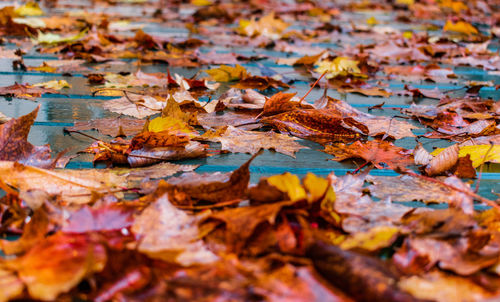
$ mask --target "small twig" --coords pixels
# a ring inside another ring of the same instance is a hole
[[[70,133],[68,134],[75,133],[76,133],[84,136],[94,140],[96,141],[100,141],[101,140],[90,135],[83,133],[79,131],[73,130],[69,130],[65,128],[62,130],[66,133]]]
[[[352,172],[352,174],[356,174],[357,173],[364,167],[371,163],[372,162],[367,161],[361,165],[356,169]]]
[[[479,189],[481,179],[483,170],[484,164],[490,151],[491,151],[494,146],[494,145],[491,141],[490,143],[490,147],[485,154],[483,159],[480,165],[480,169],[477,182],[476,181],[476,186],[474,192],[475,193],[477,193]]]
[[[303,103],[302,102],[308,95],[318,83],[323,77],[324,76],[326,75],[327,71],[325,71],[314,83],[304,96],[299,100],[299,104]]]
[[[413,177],[419,178],[424,180],[427,181],[436,183],[446,187],[452,190],[460,192],[465,194],[476,199],[477,200],[494,208],[499,211],[500,211],[500,206],[496,202],[483,197],[471,191],[464,190],[460,188],[458,188],[452,185],[448,184],[436,179],[430,177],[417,174],[411,171],[401,171],[401,173],[409,175]]]
[[[190,206],[180,205],[174,205],[178,208],[184,210],[203,210],[207,209],[218,208],[232,205],[237,204],[243,200],[240,199],[234,199],[236,200],[232,200],[219,203],[211,205]]]

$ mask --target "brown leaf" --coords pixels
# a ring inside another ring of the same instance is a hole
[[[384,199],[375,203],[369,196],[362,194],[365,176],[361,175],[346,175],[338,178],[330,175],[336,198],[333,204],[329,206],[329,211],[343,216],[341,224],[343,230],[349,233],[366,232],[376,226],[395,226],[405,214],[409,212],[411,208],[399,204],[391,203],[389,199]]]
[[[340,141],[351,141],[361,136],[358,132],[347,128],[342,118],[316,109],[298,109],[263,118],[259,121],[264,124],[270,125],[276,128],[282,133],[288,133],[298,137],[315,141],[321,143]]]
[[[464,157],[459,157],[459,158],[453,172],[457,177],[462,178],[475,178],[476,176],[476,171],[472,164],[472,162],[470,158],[470,154],[468,154]]]
[[[412,133],[412,129],[418,129],[418,127],[412,125],[405,121],[400,121],[395,119],[382,116],[376,116],[362,112],[354,108],[347,103],[327,96],[315,102],[315,107],[331,114],[339,116],[343,118],[349,117],[362,124],[368,128],[368,132],[363,134],[374,136],[386,135],[395,139],[400,139],[406,137],[412,137],[416,136]]]
[[[30,143],[27,140],[30,129],[34,122],[40,107],[39,105],[33,112],[15,119],[11,119],[5,123],[0,125],[0,160],[7,161],[17,161],[29,165],[49,168],[54,165],[54,161],[50,157],[50,148],[47,146],[34,146]]]
[[[343,144],[343,143],[332,145],[327,145],[323,151],[324,152],[335,156],[334,161],[342,161],[351,158],[360,158],[373,164],[376,168],[381,169],[386,168],[385,165],[390,169],[397,170],[406,170],[408,165],[413,164],[413,159],[410,151],[400,147],[398,147],[389,142],[385,141],[374,140],[365,142],[357,141],[349,145]]]
[[[427,175],[432,176],[438,175],[452,168],[457,163],[458,159],[459,148],[457,144],[448,147],[441,152],[432,159],[430,161],[426,167],[425,166],[425,171]]]
[[[71,289],[87,276],[95,272],[102,270],[106,262],[106,253],[103,246],[94,243],[85,235],[66,235],[59,233],[41,242],[35,246],[24,255],[5,263],[9,269],[16,272],[26,286],[31,297],[37,299],[49,301],[54,300],[62,293],[68,292]]]
[[[33,190],[41,190],[50,195],[61,195],[62,200],[71,203],[76,203],[81,204],[91,202],[93,192],[104,193],[110,191],[114,187],[122,187],[125,183],[125,177],[121,177],[109,171],[103,170],[75,170],[53,171],[29,166],[25,166],[17,163],[2,161],[0,164],[0,175],[2,175],[2,181],[23,192],[29,192]],[[41,204],[31,204],[30,202],[29,207],[37,208]],[[44,202],[39,200],[36,202]]]
[[[160,187],[163,187],[169,194],[169,200],[175,204],[188,205],[198,201],[205,201],[215,203],[238,199],[244,196],[247,188],[250,177],[249,166],[253,159],[262,152],[258,152],[252,156],[249,160],[236,170],[230,173],[199,174],[193,173],[186,173],[178,177],[170,178],[167,183],[160,183]]]
[[[453,190],[443,185],[407,175],[403,175],[396,177],[374,176],[368,176],[368,180],[374,184],[368,187],[368,188],[373,196],[383,199],[390,198],[394,201],[410,201],[414,200],[421,201],[425,203],[447,203],[451,205],[459,204],[465,201],[466,204],[472,205],[472,199],[464,194]],[[450,182],[445,180],[445,183]]]
[[[128,155],[127,161],[131,167],[140,167],[155,164],[164,161],[188,159],[205,157],[207,154],[205,146],[197,142],[191,141],[188,144],[182,147],[170,147],[148,148],[143,148],[131,151]]]
[[[357,301],[386,301],[403,302],[420,301],[420,300],[405,292],[399,289],[396,285],[398,278],[397,274],[390,270],[384,262],[375,258],[369,257],[350,251],[345,251],[336,246],[317,243],[309,248],[308,255],[313,261],[315,268],[319,271],[322,276],[336,286],[342,289]]]
[[[266,132],[247,131],[236,128],[232,126],[228,126],[215,132],[207,132],[201,136],[201,139],[210,141],[219,142],[222,144],[221,150],[237,153],[237,152],[254,154],[261,149],[271,149],[289,156],[294,157],[296,152],[305,147],[296,142],[297,139],[283,134],[279,134],[272,131]]]
[[[23,283],[16,274],[16,273],[12,271],[5,268],[4,269],[3,260],[0,264],[0,301],[5,302],[10,301],[16,298],[20,298],[24,290],[24,286]]]
[[[142,131],[142,130],[146,121],[142,120],[125,118],[117,117],[119,118],[107,118],[94,120],[90,120],[85,122],[77,121],[74,126],[66,128],[67,130],[72,131],[76,131],[96,129],[102,134],[109,135],[113,137],[117,137],[121,134],[128,136],[135,135]]]
[[[176,208],[169,202],[168,195],[164,193],[154,200],[140,215],[136,217],[133,223],[132,230],[135,235],[141,239],[138,247],[139,251],[145,253],[151,257],[177,263],[183,265],[204,264],[211,263],[217,260],[216,256],[206,248],[201,240],[197,225],[200,218],[186,213]]]
[[[458,301],[487,301],[491,299],[495,300],[499,295],[494,295],[467,278],[461,277],[436,270],[428,273],[422,276],[411,276],[402,278],[398,283],[398,286],[402,289],[421,299],[430,300],[439,302]]]
[[[44,238],[49,229],[49,221],[48,216],[45,209],[39,207],[34,213],[31,217],[31,219],[24,228],[22,236],[17,240],[13,241],[5,240],[0,240],[0,249],[7,255],[18,254],[24,252],[29,249]]]
[[[0,87],[0,94],[1,96],[21,98],[33,100],[39,97],[43,94],[48,93],[56,94],[59,93],[58,91],[53,89],[33,86],[26,84],[25,85],[16,83],[10,86]]]
[[[283,82],[274,79],[269,77],[255,76],[249,76],[242,79],[236,84],[232,85],[232,87],[242,89],[252,89],[265,90],[271,88],[277,89],[280,88],[289,88],[290,86]]]
[[[223,223],[224,228],[225,243],[230,246],[233,247],[234,251],[241,251],[247,245],[247,241],[254,232],[258,225],[262,223],[267,223],[271,225],[274,225],[276,217],[282,208],[293,203],[289,201],[285,201],[283,202],[277,202],[273,203],[247,207],[240,207],[231,209],[227,209],[213,214],[207,217],[202,223],[206,223],[214,220]]]

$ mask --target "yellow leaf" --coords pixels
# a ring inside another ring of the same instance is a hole
[[[340,246],[344,249],[350,249],[357,248],[369,251],[375,251],[388,246],[392,244],[396,238],[399,231],[398,227],[388,226],[376,226],[368,231],[356,233],[352,236],[343,241]]]
[[[364,76],[358,66],[358,61],[350,59],[346,57],[336,57],[333,61],[327,60],[320,61],[315,71],[322,74],[322,73],[327,72],[326,77],[328,79],[334,78],[338,76],[345,76],[350,75],[359,76],[363,77]]]
[[[30,26],[34,28],[43,28],[47,26],[45,22],[42,18],[14,18],[12,19],[15,23],[20,24],[24,24]]]
[[[490,150],[486,159],[484,157],[488,151],[491,145],[472,145],[470,146],[464,146],[460,147],[459,152],[459,157],[464,157],[470,154],[470,159],[472,162],[472,167],[476,168],[481,165],[482,161],[487,162],[500,163],[500,145],[494,145],[492,149]],[[434,156],[442,152],[446,148],[437,148],[430,154]]]
[[[75,35],[66,37],[63,37],[57,34],[54,34],[49,32],[45,34],[40,31],[38,31],[38,36],[36,39],[32,38],[33,43],[38,44],[54,44],[68,42],[72,42],[80,39],[84,37],[89,29],[85,29],[85,30]]]
[[[474,26],[469,23],[463,21],[459,21],[456,23],[451,22],[453,21],[448,20],[444,26],[442,31],[445,31],[459,33],[467,35],[474,35],[479,34],[479,32]]]
[[[38,83],[31,86],[40,87],[42,87],[50,89],[60,90],[64,88],[71,88],[71,86],[67,81],[63,80],[51,80],[51,81],[40,83]]]
[[[500,163],[500,145],[494,145],[490,151],[488,152],[491,146],[489,145],[474,145],[470,146],[464,146],[460,147],[459,153],[459,157],[464,157],[469,154],[474,168],[480,166],[483,161],[486,162]],[[485,156],[488,151],[486,159],[485,160]]]
[[[214,69],[204,70],[214,81],[221,82],[227,82],[236,81],[246,77],[248,75],[246,69],[238,64],[234,67],[226,65],[222,65],[218,68]]]
[[[29,2],[15,9],[15,11],[16,15],[21,16],[39,16],[44,15],[44,14],[43,10],[39,7],[38,3],[33,2]]]
[[[275,175],[267,178],[267,182],[281,191],[287,193],[291,201],[295,201],[305,199],[307,198],[306,192],[301,185],[299,178],[295,175],[286,172],[286,173],[279,175]]]
[[[57,72],[57,68],[52,66],[47,65],[44,61],[41,66],[35,67],[28,67],[28,70],[35,70],[40,72],[53,73]]]
[[[273,12],[265,16],[264,16],[257,21],[255,19],[249,20],[240,20],[239,25],[237,31],[242,34],[248,36],[260,35],[268,37],[272,39],[279,39],[283,31],[290,25],[278,18],[275,18],[274,12]]]
[[[312,173],[308,173],[303,179],[303,183],[304,187],[309,194],[309,201],[312,202],[319,200],[320,198],[324,196],[323,201],[331,202],[335,202],[335,193],[332,187],[329,183],[327,179],[319,177]]]
[[[405,5],[410,6],[414,4],[414,0],[396,0],[396,4]]]
[[[208,6],[214,4],[211,1],[207,0],[191,0],[191,4],[198,6]]]
[[[403,37],[407,39],[411,39],[413,35],[414,34],[410,31],[407,31],[403,32]]]
[[[373,16],[369,18],[366,21],[367,24],[372,26],[375,25],[379,24],[378,20],[374,17]]]
[[[440,4],[441,7],[450,8],[456,13],[458,13],[463,10],[467,10],[469,8],[463,2],[448,0],[442,0]]]

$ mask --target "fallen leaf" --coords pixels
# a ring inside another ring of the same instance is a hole
[[[58,93],[58,91],[50,88],[34,87],[27,84],[24,85],[16,83],[10,86],[0,87],[0,96],[11,97],[22,98],[32,100],[39,97],[43,94],[47,93],[52,94]]]
[[[5,263],[11,271],[15,271],[26,286],[31,297],[37,299],[48,301],[53,301],[61,294],[69,291],[87,276],[103,269],[106,262],[106,253],[103,246],[94,243],[85,235],[66,235],[59,233],[39,243],[22,256]]]
[[[400,139],[406,137],[412,137],[416,136],[412,132],[413,129],[418,129],[418,127],[412,125],[405,121],[400,121],[395,119],[382,116],[377,116],[362,112],[354,108],[347,103],[327,96],[320,99],[315,103],[315,107],[325,112],[333,115],[340,116],[345,120],[344,124],[352,129],[364,130],[366,135],[375,136],[387,135],[395,139]],[[351,117],[354,121],[347,119]],[[365,127],[359,127],[360,124]],[[352,123],[347,124],[350,120]],[[352,122],[357,122],[356,125]]]
[[[445,26],[444,24],[443,31],[445,31],[459,33],[467,35],[475,35],[479,34],[479,31],[473,26],[471,24],[464,21],[459,21],[455,23],[450,20],[447,20]]]
[[[455,166],[458,160],[459,156],[459,148],[457,143],[446,148],[441,152],[432,158],[425,168],[426,174],[430,176],[439,175]]]
[[[326,78],[330,79],[334,78],[338,76],[350,76],[365,77],[365,75],[361,73],[361,71],[358,65],[359,62],[351,59],[347,57],[343,57],[339,56],[332,60],[328,59],[323,60],[317,63],[318,67],[314,70],[318,73],[322,74],[326,72]]]
[[[396,284],[398,276],[388,268],[383,261],[375,258],[366,256],[350,251],[346,251],[336,246],[317,243],[308,249],[308,256],[313,262],[315,267],[323,277],[336,286],[343,289],[352,297],[358,301],[419,301],[408,293],[398,288]]]
[[[398,286],[403,290],[411,294],[420,299],[431,300],[440,302],[457,301],[465,302],[466,301],[486,301],[494,297],[491,293],[485,290],[485,289],[465,278],[449,274],[439,271],[433,271],[421,276],[414,276],[404,277],[398,282]]]
[[[77,121],[75,122],[74,126],[66,128],[67,130],[72,131],[77,131],[86,130],[97,129],[100,133],[114,137],[121,135],[129,136],[137,134],[143,130],[145,122],[144,120],[133,119],[127,118],[117,117],[119,118],[108,118],[92,120],[86,121],[87,122]]]
[[[362,232],[356,233],[352,235],[342,242],[340,246],[343,249],[359,249],[368,251],[372,252],[390,246],[397,238],[399,232],[399,228],[391,226],[375,226],[375,227],[366,232]]]
[[[335,156],[334,161],[342,161],[351,158],[359,158],[363,159],[367,162],[372,163],[376,168],[381,169],[387,168],[395,170],[406,170],[408,165],[413,164],[413,156],[411,155],[411,151],[396,146],[389,142],[385,141],[374,140],[372,141],[367,141],[363,143],[360,141],[356,141],[350,145],[347,145],[342,143],[331,145],[327,145],[323,151],[324,152]]]
[[[401,201],[405,202],[414,200],[426,203],[447,203],[451,205],[462,203],[464,198],[466,200],[468,205],[472,206],[472,200],[471,198],[440,184],[422,179],[413,177],[408,175],[402,175],[397,177],[373,176],[368,176],[368,180],[374,184],[368,187],[368,188],[372,195],[378,198],[383,199],[390,198],[394,201]]]
[[[203,70],[208,74],[209,74],[212,80],[219,82],[227,82],[236,81],[247,77],[247,73],[246,69],[242,66],[237,64],[235,67],[233,67],[226,65],[221,65],[219,68],[215,69]]]
[[[28,135],[38,113],[40,106],[38,106],[34,111],[26,115],[20,117],[16,119],[12,119],[0,125],[0,160],[5,161],[16,161],[28,165],[50,168],[55,164],[50,154],[50,147],[46,146],[34,146],[27,141]]]
[[[266,132],[247,131],[230,126],[218,130],[215,132],[208,131],[200,137],[201,139],[216,142],[220,142],[222,146],[221,150],[237,153],[237,152],[254,154],[261,149],[272,149],[280,153],[293,157],[295,157],[295,152],[308,147],[305,147],[296,142],[297,139],[283,134],[276,133],[272,131]]]
[[[208,264],[217,261],[218,257],[206,248],[202,241],[198,229],[197,224],[200,218],[192,215],[187,214],[181,210],[175,208],[169,201],[168,194],[164,193],[154,200],[140,215],[135,218],[132,228],[132,232],[140,238],[138,250],[154,258],[176,263],[187,266],[193,265]]]
[[[178,177],[171,178],[163,185],[165,189],[169,194],[169,199],[175,204],[179,204],[184,205],[199,201],[205,201],[214,203],[238,199],[244,196],[250,177],[249,166],[252,160],[262,152],[258,152],[251,157],[247,162],[237,169],[230,173],[199,174],[193,173],[186,173]]]
[[[51,80],[51,81],[34,84],[31,86],[36,87],[42,87],[48,89],[60,90],[64,88],[71,88],[71,86],[67,81],[63,80]]]
[[[105,194],[112,188],[124,185],[125,177],[120,177],[113,173],[108,171],[92,170],[75,170],[53,171],[6,161],[0,161],[0,175],[2,175],[2,181],[19,190],[27,192],[31,190],[41,189],[51,195],[61,195],[62,200],[71,203],[82,204],[90,202],[93,197],[93,192]],[[36,208],[36,205],[29,205]]]

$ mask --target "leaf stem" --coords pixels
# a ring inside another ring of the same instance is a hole
[[[299,104],[303,103],[302,102],[308,95],[312,90],[318,83],[323,77],[324,76],[326,75],[327,71],[325,71],[314,83],[303,97],[300,99]]]

